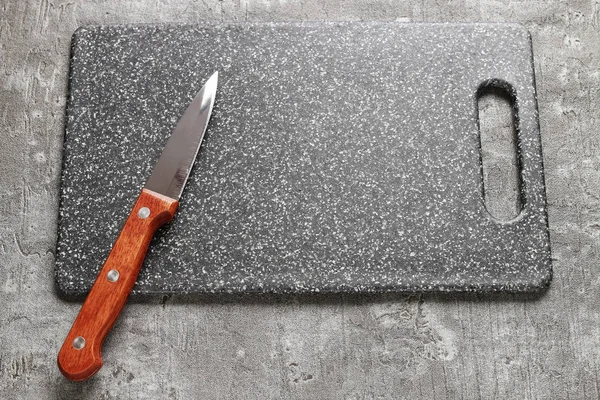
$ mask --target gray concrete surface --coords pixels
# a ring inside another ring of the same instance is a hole
[[[492,1],[419,2],[307,0],[303,2],[275,1],[60,1],[4,0],[0,6],[0,177],[0,399],[271,399],[290,398],[313,399],[599,399],[600,329],[600,266],[600,107],[600,3],[596,1]],[[105,366],[93,380],[77,384],[66,381],[55,367],[55,356],[80,304],[59,299],[54,292],[53,271],[59,176],[70,35],[77,26],[90,23],[179,22],[242,20],[341,20],[374,19],[412,21],[519,21],[530,29],[533,39],[550,216],[555,278],[549,291],[541,296],[475,296],[457,295],[203,298],[170,297],[142,299],[129,304],[104,347]]]

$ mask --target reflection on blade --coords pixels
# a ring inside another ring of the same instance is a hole
[[[198,152],[211,115],[215,99],[219,72],[215,72],[205,84],[196,96],[181,118],[167,142],[159,160],[146,184],[145,188],[178,200],[182,192]]]

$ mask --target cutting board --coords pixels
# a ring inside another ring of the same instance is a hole
[[[412,24],[375,22],[315,23],[254,23],[187,26],[94,26],[78,28],[73,37],[62,178],[56,268],[57,287],[65,294],[80,294],[88,291],[178,118],[207,78],[219,70],[219,87],[213,116],[174,221],[156,234],[135,288],[134,293],[464,291],[531,291],[546,288],[552,273],[541,150],[530,37],[522,26],[507,24]],[[501,85],[515,98],[522,211],[511,221],[498,221],[488,213],[483,196],[480,140],[477,119],[477,93],[487,85]]]

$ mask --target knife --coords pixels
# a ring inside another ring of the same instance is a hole
[[[101,352],[102,343],[118,317],[135,283],[151,240],[157,229],[172,219],[178,206],[178,202],[202,142],[212,111],[216,95],[218,72],[214,72],[185,111],[172,133],[150,177],[143,188],[105,262],[58,354],[58,367],[65,377],[74,381],[81,381],[90,378],[100,369],[103,363]]]

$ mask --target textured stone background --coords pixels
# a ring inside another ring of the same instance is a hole
[[[600,331],[600,116],[600,1],[491,1],[422,2],[308,0],[303,2],[271,1],[31,1],[4,0],[0,6],[0,130],[3,140],[0,153],[0,397],[4,399],[138,399],[231,399],[330,398],[363,399],[421,398],[426,399],[553,398],[599,399]],[[75,384],[66,381],[55,367],[55,356],[80,304],[65,302],[55,295],[53,272],[60,162],[70,36],[77,26],[88,24],[155,22],[195,22],[205,20],[308,20],[347,20],[368,19],[415,21],[509,21],[523,23],[532,32],[546,173],[555,277],[549,292],[539,297],[458,295],[283,297],[173,297],[138,299],[128,306],[105,345],[105,367],[91,381]]]

